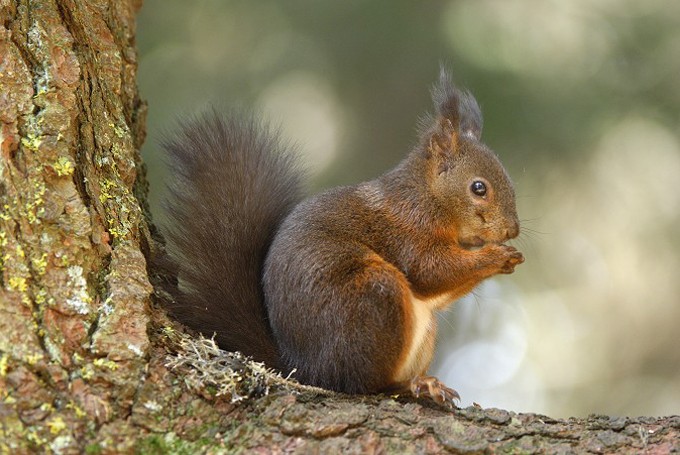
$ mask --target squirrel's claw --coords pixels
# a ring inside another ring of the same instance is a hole
[[[456,402],[460,401],[460,397],[457,391],[446,386],[436,378],[431,376],[418,376],[411,379],[410,389],[412,394],[417,398],[422,396],[430,398],[437,403],[452,408],[457,407]]]
[[[505,246],[507,252],[508,258],[500,269],[500,273],[509,274],[513,273],[515,266],[519,265],[525,261],[523,254],[515,249],[514,247],[509,246]]]

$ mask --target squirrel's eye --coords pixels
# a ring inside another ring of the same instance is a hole
[[[483,182],[478,180],[479,181],[474,181],[471,185],[470,190],[476,195],[481,197],[485,196],[487,192],[487,188],[485,184]]]

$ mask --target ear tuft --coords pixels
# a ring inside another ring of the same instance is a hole
[[[439,82],[432,88],[432,96],[437,115],[437,120],[441,125],[444,119],[448,120],[453,127],[458,136],[471,136],[478,140],[481,136],[483,120],[480,108],[477,102],[473,96],[469,91],[456,88],[452,81],[449,71],[442,65],[440,69],[440,75]]]

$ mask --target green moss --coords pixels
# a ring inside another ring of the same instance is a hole
[[[8,285],[10,290],[16,290],[23,293],[27,290],[28,286],[26,280],[26,279],[27,278],[14,276],[15,277],[10,277],[8,281]]]
[[[98,455],[102,453],[103,453],[103,449],[101,445],[98,443],[91,443],[86,446],[84,450],[84,453],[88,455]]]
[[[116,185],[114,181],[105,178],[101,181],[99,199],[101,203],[105,203],[108,200],[114,198],[110,191],[113,187],[114,189]]]
[[[37,136],[33,134],[30,134],[26,137],[22,137],[21,140],[21,145],[28,149],[33,151],[37,151],[42,142],[42,140]]]
[[[9,357],[7,353],[3,353],[0,357],[0,378],[5,377],[7,373],[8,369],[8,367]]]
[[[57,416],[47,422],[46,425],[49,429],[52,434],[57,435],[63,431],[68,427],[61,416]]]
[[[47,253],[43,252],[39,257],[31,257],[31,263],[33,267],[37,274],[41,276],[45,274],[47,266]]]
[[[71,401],[66,405],[66,409],[74,410],[73,411],[75,414],[76,418],[82,419],[86,417],[87,417],[87,415],[84,410],[81,409],[75,402]]]
[[[107,368],[112,371],[114,371],[118,369],[119,365],[112,361],[107,359],[101,358],[99,358],[94,360],[93,364],[98,367],[103,367]]]
[[[53,169],[54,169],[58,176],[69,176],[73,174],[75,168],[72,162],[68,157],[62,156],[56,162],[52,164]]]
[[[129,133],[127,126],[123,127],[118,126],[113,123],[109,123],[109,127],[113,130],[114,134],[119,138],[125,138]]]
[[[136,454],[153,455],[163,455],[167,454],[178,455],[191,455],[205,452],[206,447],[215,449],[220,442],[216,440],[207,438],[202,438],[195,441],[189,441],[182,439],[173,432],[165,434],[156,434],[141,440],[136,444],[134,449]],[[220,451],[212,453],[220,453]]]

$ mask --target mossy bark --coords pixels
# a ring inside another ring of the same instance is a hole
[[[139,99],[136,86],[135,15],[141,3],[132,1],[28,0],[0,2],[0,114],[1,122],[0,154],[0,264],[3,282],[0,291],[0,383],[1,445],[12,450],[63,450],[80,447],[88,434],[129,415],[149,358],[148,322],[151,291],[143,252],[149,243],[144,212],[136,196],[145,182],[138,151],[144,138],[146,105]]]
[[[264,371],[214,349],[177,334],[154,306],[146,261],[153,247],[145,204],[147,183],[138,151],[144,139],[146,105],[140,100],[136,85],[135,17],[140,0],[0,0],[0,276],[0,453],[54,452],[59,453],[148,453],[256,450],[331,453],[429,452],[642,451],[666,452],[678,446],[680,419],[618,419],[595,417],[585,420],[558,421],[539,416],[473,408],[451,412],[405,398],[336,396],[301,388],[275,377],[263,380]],[[200,363],[235,369],[228,374],[215,375],[223,382],[233,380],[242,399],[234,404],[235,392],[220,395],[223,383],[211,383]]]

